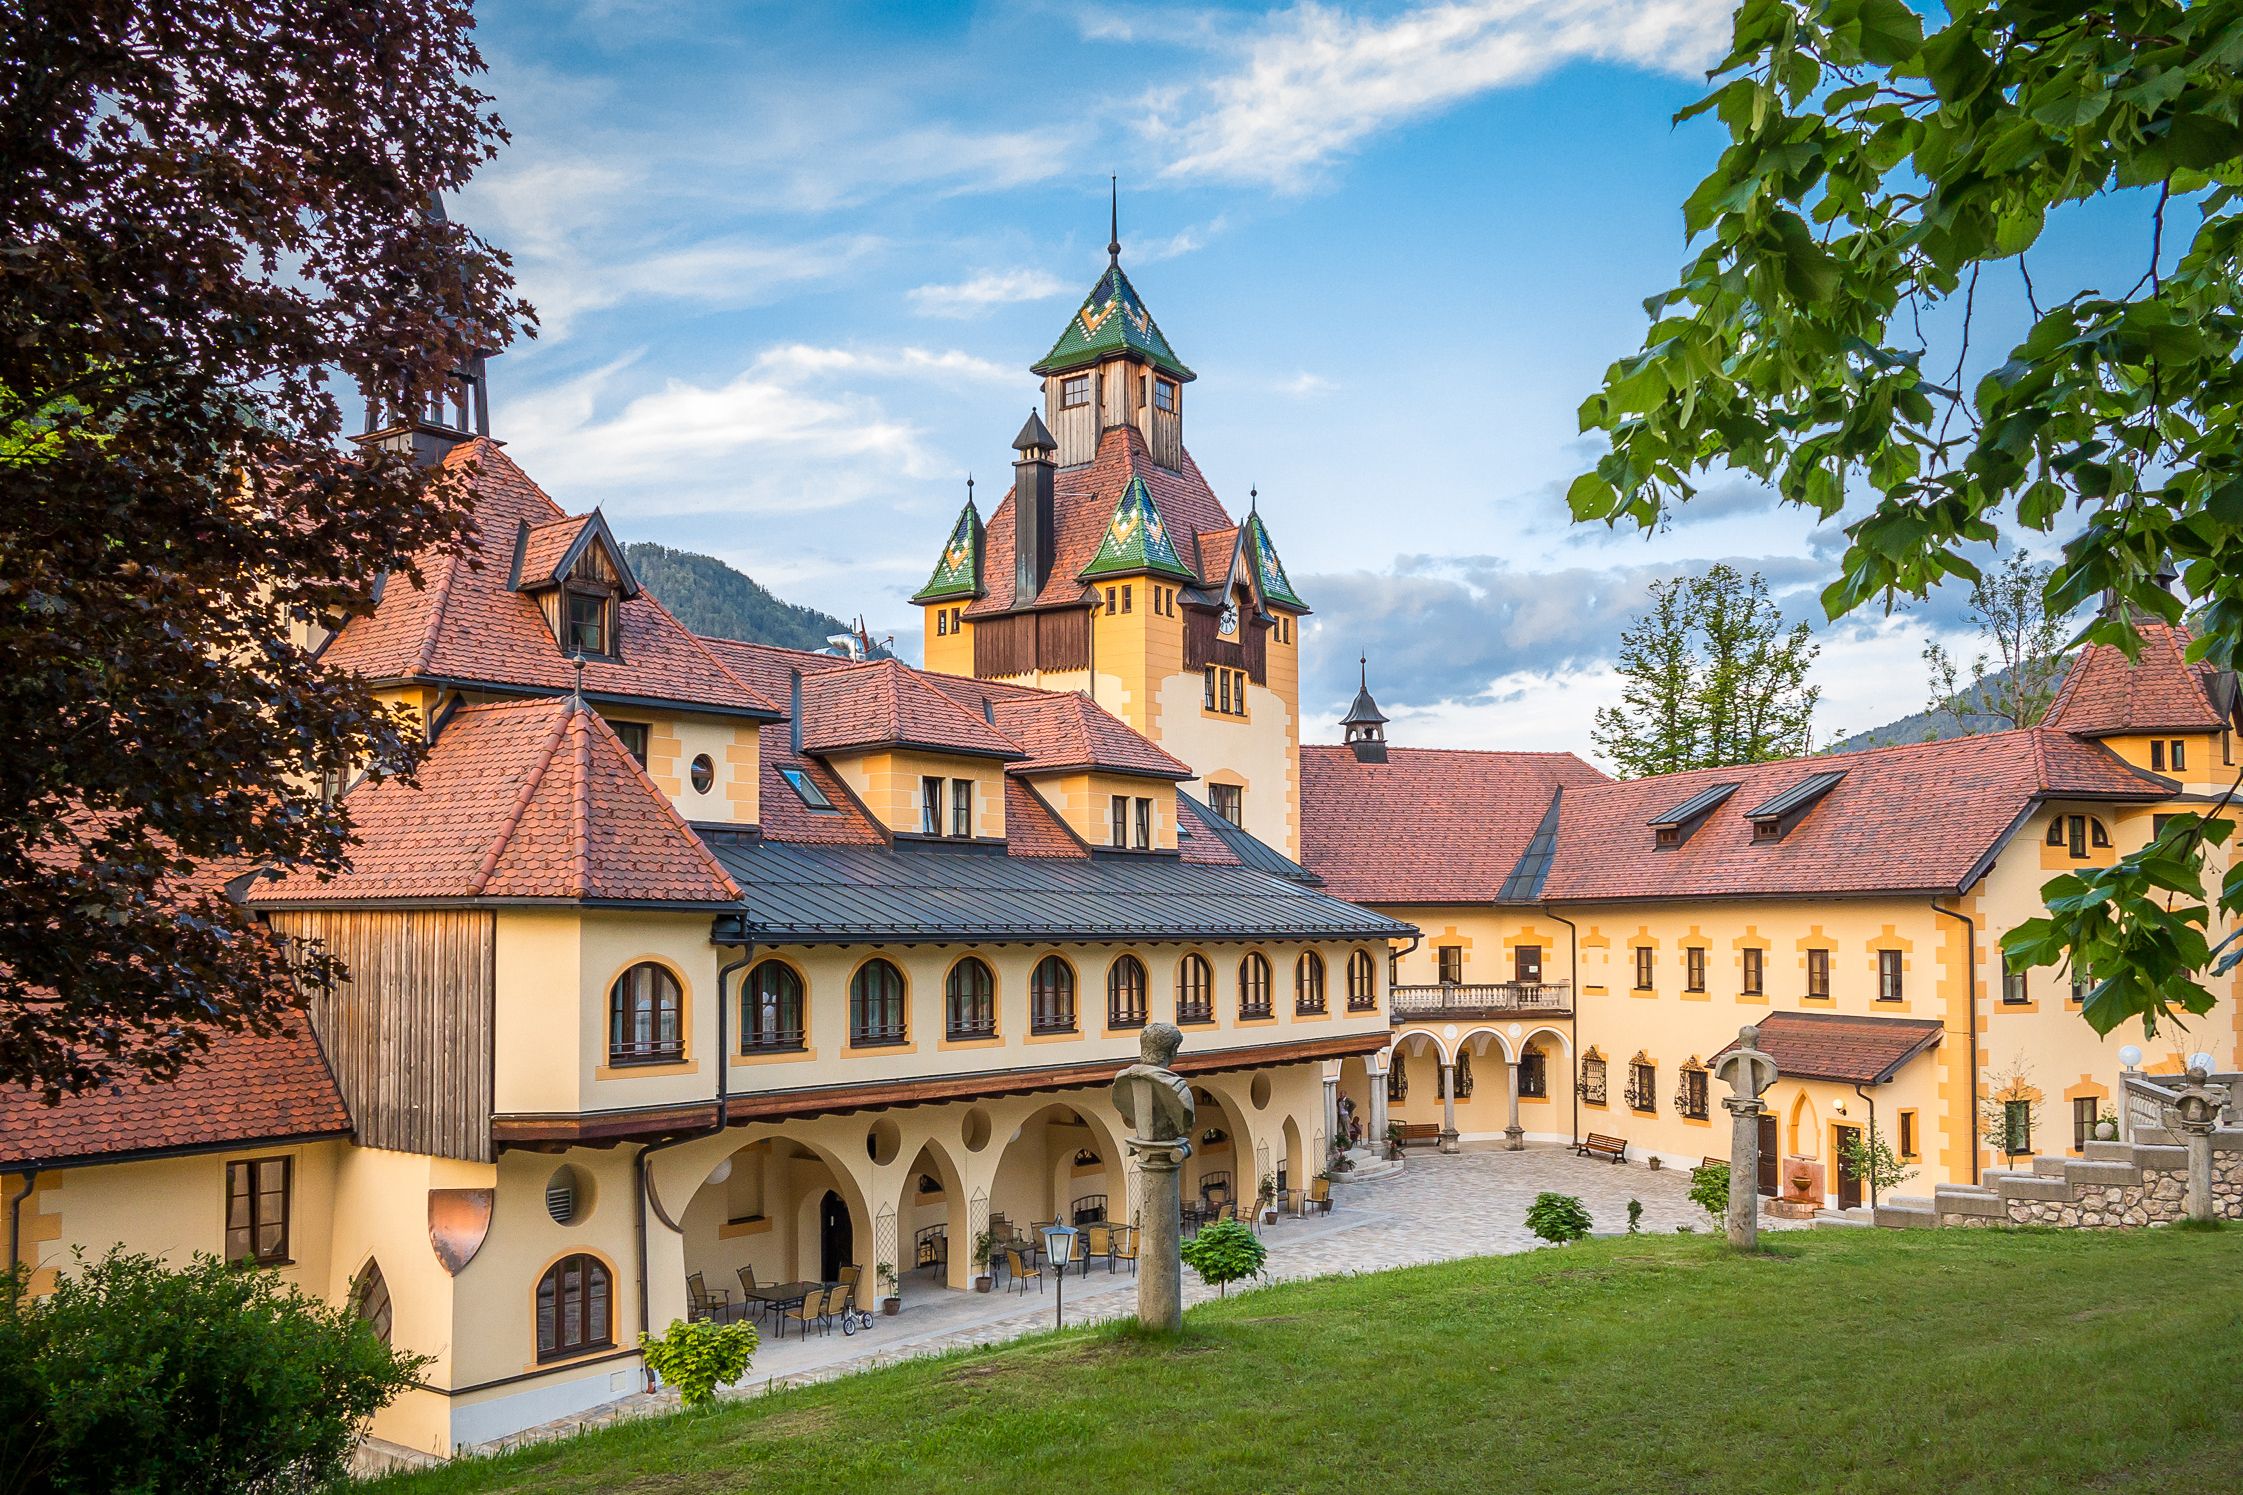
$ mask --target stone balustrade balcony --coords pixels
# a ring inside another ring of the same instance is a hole
[[[1525,1014],[1565,1016],[1573,1010],[1571,982],[1511,982],[1487,983],[1450,983],[1395,985],[1389,995],[1390,1021],[1397,1027],[1411,1022],[1483,1019]]]

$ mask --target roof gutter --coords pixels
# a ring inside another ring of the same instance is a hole
[[[22,1169],[23,1187],[9,1202],[8,1255],[6,1263],[0,1267],[0,1272],[12,1272],[20,1263],[21,1229],[22,1208],[34,1190],[40,1170],[36,1165]]]
[[[1977,925],[1971,916],[1942,907],[1935,898],[1929,903],[1933,912],[1959,921],[1965,927],[1967,956],[1966,963],[1968,1038],[1969,1046],[1968,1071],[1969,1080],[1970,1152],[1971,1183],[1980,1183],[1979,1038],[1978,1034]]]

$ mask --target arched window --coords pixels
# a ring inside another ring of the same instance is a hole
[[[1314,952],[1305,952],[1297,959],[1295,976],[1296,994],[1296,1013],[1301,1014],[1320,1014],[1326,1011],[1325,981],[1326,977],[1325,964],[1321,956]]]
[[[1519,1094],[1523,1098],[1546,1098],[1548,1092],[1547,1059],[1542,1049],[1530,1045],[1522,1051],[1519,1062],[1518,1075]]]
[[[1115,1028],[1141,1028],[1147,1020],[1148,979],[1142,962],[1132,955],[1123,955],[1114,961],[1108,972],[1109,1026]]]
[[[350,1301],[354,1315],[369,1325],[383,1344],[390,1344],[392,1337],[392,1304],[385,1280],[377,1262],[370,1260],[351,1284]]]
[[[1271,973],[1268,960],[1258,952],[1250,952],[1241,961],[1239,968],[1239,1016],[1243,1019],[1268,1017],[1272,1015]]]
[[[1213,1022],[1213,974],[1210,964],[1198,954],[1187,954],[1179,964],[1177,976],[1177,1020],[1179,1024]]]
[[[1076,1026],[1075,974],[1071,966],[1058,955],[1048,955],[1041,960],[1033,971],[1031,981],[1031,1030],[1038,1033],[1072,1032]]]
[[[895,966],[884,959],[873,959],[860,968],[852,979],[850,991],[851,1045],[858,1046],[900,1045],[907,1041],[904,979]]]
[[[1474,1081],[1469,1052],[1460,1049],[1454,1062],[1452,1084],[1454,1097],[1459,1100],[1468,1100],[1473,1093]]]
[[[1409,1085],[1405,1063],[1405,1057],[1399,1050],[1391,1055],[1387,1078],[1387,1091],[1390,1104],[1406,1101]]]
[[[608,1269],[596,1258],[580,1252],[557,1261],[539,1281],[537,1296],[537,1356],[540,1361],[613,1347],[611,1285]]]
[[[610,994],[611,1023],[610,1064],[619,1065],[676,1062],[684,1057],[681,989],[674,975],[665,966],[643,961],[629,968],[615,981]]]
[[[996,1034],[994,978],[986,964],[977,958],[967,957],[954,964],[947,976],[945,992],[946,1035],[951,1040],[989,1038]]]
[[[1376,1010],[1376,982],[1374,961],[1367,950],[1358,949],[1350,957],[1347,970],[1348,989],[1347,1002],[1349,1012]]]
[[[800,977],[791,967],[775,959],[760,962],[751,972],[741,994],[740,1045],[742,1052],[799,1050],[804,1046],[803,991]]]

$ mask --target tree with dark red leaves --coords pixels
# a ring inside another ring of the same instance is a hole
[[[462,0],[0,0],[0,720],[0,1079],[59,1097],[133,1074],[169,1078],[221,1029],[270,1030],[296,998],[285,955],[226,893],[226,878],[261,864],[338,867],[349,851],[349,821],[320,786],[355,773],[410,773],[418,734],[356,679],[323,667],[310,642],[368,604],[376,575],[414,576],[414,553],[459,542],[465,497],[456,478],[342,442],[344,398],[364,388],[416,409],[476,350],[495,350],[530,324],[502,254],[430,208],[507,138],[474,81],[484,68]],[[332,963],[309,951],[305,980],[332,980]]]

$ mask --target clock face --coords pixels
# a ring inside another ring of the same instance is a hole
[[[1226,637],[1236,634],[1239,622],[1239,614],[1235,603],[1226,603],[1219,616],[1219,632]]]

